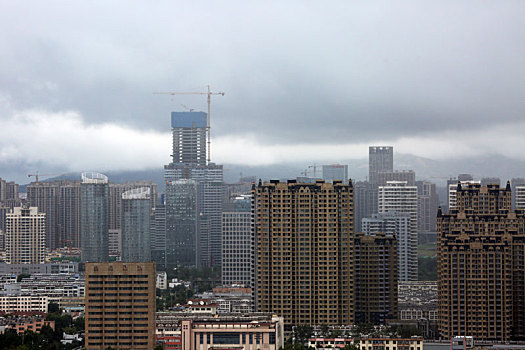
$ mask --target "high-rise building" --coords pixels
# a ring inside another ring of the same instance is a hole
[[[0,178],[0,202],[8,203],[19,202],[19,185],[12,181],[9,182]]]
[[[187,266],[196,266],[197,253],[196,249],[197,241],[198,215],[197,200],[198,191],[197,186],[197,182],[193,180],[185,180],[181,179],[166,183],[165,201],[166,205],[165,213],[166,217],[166,262],[167,266],[174,267],[178,265]]]
[[[80,248],[80,181],[68,181],[61,184],[59,190],[58,222],[58,234],[59,238],[58,247],[69,247]]]
[[[424,181],[417,181],[416,185],[418,189],[418,233],[436,233],[436,217],[438,206],[438,197],[436,191],[436,185],[430,182]]]
[[[362,232],[362,219],[370,217],[378,211],[378,194],[377,185],[371,183],[366,181],[359,181],[354,184],[355,229],[356,232]]]
[[[153,210],[152,218],[151,237],[151,252],[152,260],[156,262],[156,265],[165,268],[166,266],[166,208],[164,203],[157,205]]]
[[[368,181],[373,184],[378,184],[378,172],[393,172],[393,147],[389,146],[369,146],[369,176]]]
[[[251,197],[246,195],[234,198],[229,209],[223,212],[222,221],[222,281],[223,285],[243,284],[247,287],[254,287],[255,269],[254,262],[255,254],[255,243],[252,228]]]
[[[109,189],[107,176],[97,173],[82,173],[82,182],[80,188],[80,206],[81,210],[80,221],[80,229],[82,256],[82,262],[103,262],[109,260],[108,242],[109,226]]]
[[[27,186],[27,200],[30,206],[36,206],[41,211],[46,214],[46,243],[48,248],[53,249],[64,247],[80,247],[79,231],[80,219],[80,181],[57,180],[52,182],[33,182]]]
[[[361,233],[357,233],[354,240],[355,254],[355,297],[356,303],[355,310],[355,324],[364,324],[385,325],[387,320],[395,320],[398,316],[398,280],[397,269],[398,265],[397,252],[397,244],[395,236],[390,234],[380,233],[370,235]]]
[[[333,184],[320,180],[315,183],[298,183],[294,180],[290,180],[286,183],[275,180],[268,183],[259,183],[253,190],[254,199],[257,266],[257,293],[256,297],[257,311],[274,313],[283,317],[287,326],[306,324],[315,325],[354,324],[355,288],[353,247],[354,243],[353,187],[351,182],[345,183],[335,180]]]
[[[197,200],[198,221],[197,230],[197,266],[215,266],[221,264],[221,231],[222,207],[224,194],[223,167],[206,161],[206,141],[207,114],[203,112],[172,112],[173,162],[165,167],[164,181],[168,183],[178,180],[193,180],[197,182],[198,193]],[[166,218],[168,222],[173,212],[168,209],[169,203],[166,201]],[[172,235],[169,231],[171,227],[167,226],[167,236]]]
[[[38,207],[40,211],[46,214],[46,246],[50,249],[55,249],[59,247],[59,238],[58,227],[60,182],[56,181],[54,182],[33,182],[27,186],[27,199],[29,206]]]
[[[6,215],[6,228],[5,237],[6,259],[7,263],[12,264],[43,264],[45,261],[46,250],[45,241],[45,214],[39,212],[37,207],[14,207],[11,212]]]
[[[331,181],[336,180],[347,181],[348,179],[348,165],[333,164],[331,165],[323,165],[322,168],[323,179],[326,181]]]
[[[143,187],[127,191],[122,194],[121,223],[122,256],[122,261],[131,262],[147,262],[151,261],[151,238],[150,234],[152,205],[151,207],[151,191],[150,187]]]
[[[512,339],[523,339],[525,334],[525,215],[523,211],[511,212],[511,188],[508,182],[505,189],[495,185],[482,186],[478,183],[460,183],[457,188],[457,206],[447,214],[438,211],[438,278],[439,300],[439,328],[441,336],[446,339],[459,335],[468,335],[480,340],[506,341]]]
[[[135,182],[117,183],[109,183],[109,226],[110,230],[120,230],[122,221],[121,213],[122,207],[122,194],[128,191],[145,187],[149,188],[150,192],[150,204],[153,209],[156,205],[157,199],[157,185],[151,181],[133,181]]]
[[[378,191],[378,213],[387,213],[391,212],[408,213],[410,216],[410,230],[406,240],[407,249],[403,251],[404,238],[398,237],[399,247],[398,254],[401,260],[406,259],[407,274],[400,268],[399,272],[401,281],[412,280],[417,280],[417,270],[418,262],[417,258],[418,234],[418,205],[417,186],[408,186],[406,181],[391,181],[385,186],[379,186]]]
[[[362,221],[363,232],[368,235],[376,235],[384,233],[395,237],[398,245],[396,252],[398,257],[398,266],[397,264],[398,277],[400,281],[406,281],[417,280],[417,245],[416,248],[416,254],[414,258],[414,239],[411,230],[411,217],[409,213],[391,211],[384,213],[374,214],[369,218],[364,218]]]
[[[85,321],[86,325],[85,339],[85,346],[87,350],[98,350],[110,347],[116,349],[153,349],[155,345],[155,311],[156,291],[155,287],[156,273],[155,263],[151,262],[114,262],[110,263],[86,263]]]
[[[206,152],[207,130],[207,114],[204,112],[171,112],[171,119],[173,146],[172,162],[175,164],[194,164],[204,166],[207,164]]]

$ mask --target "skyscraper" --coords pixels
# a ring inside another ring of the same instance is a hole
[[[122,194],[121,225],[122,253],[122,261],[131,262],[147,262],[151,261],[151,238],[150,234],[151,218],[151,189],[148,187],[142,187],[127,191]]]
[[[200,112],[172,112],[173,162],[165,167],[164,181],[168,184],[177,180],[194,180],[197,184],[197,196],[196,200],[197,216],[197,266],[217,266],[221,264],[221,229],[222,209],[224,190],[222,165],[206,162],[206,113]],[[175,212],[169,207],[173,201],[169,201],[167,194],[166,199],[166,218],[167,222]],[[167,237],[175,233],[170,233],[171,227],[167,225]],[[168,193],[168,187],[165,192]]]
[[[81,209],[80,222],[80,230],[82,254],[82,262],[103,262],[109,260],[108,243],[109,219],[109,189],[107,176],[97,173],[82,173],[82,181],[80,189],[80,205]]]
[[[378,194],[377,185],[371,183],[367,181],[359,181],[354,184],[355,222],[355,232],[362,232],[362,219],[370,217],[378,212]]]
[[[187,266],[196,266],[197,253],[196,249],[197,239],[198,218],[197,197],[197,182],[193,180],[187,180],[181,179],[166,183],[166,191],[165,195],[166,207],[166,264],[172,268],[178,265]]]
[[[122,205],[121,202],[123,193],[131,190],[145,187],[149,188],[150,194],[150,205],[153,209],[156,205],[157,197],[157,185],[151,181],[133,181],[135,182],[117,183],[109,183],[109,230],[120,230],[122,221],[121,216]]]
[[[41,264],[45,262],[46,247],[45,244],[45,213],[38,213],[38,208],[34,207],[14,207],[11,213],[6,214],[6,227],[5,238],[6,260],[8,264]]]
[[[416,185],[418,189],[418,231],[420,238],[425,235],[434,237],[436,230],[436,217],[438,206],[438,197],[436,191],[436,185],[426,181],[417,181]],[[426,240],[421,242],[427,242]]]
[[[207,164],[206,157],[206,143],[207,139],[206,135],[207,127],[207,114],[203,112],[192,112],[172,112],[171,117],[173,148],[172,159],[174,164],[194,164],[204,166]]]
[[[448,339],[456,335],[472,335],[475,339],[505,341],[512,339],[523,339],[525,335],[525,217],[524,211],[511,212],[511,187],[509,182],[505,189],[495,185],[482,186],[478,183],[460,183],[457,188],[456,209],[451,209],[447,215],[438,210],[438,278],[439,300],[439,329],[442,337]]]
[[[389,146],[369,146],[369,177],[368,181],[373,184],[378,184],[378,172],[393,172],[393,147]]]
[[[53,182],[34,182],[27,186],[27,198],[29,206],[38,207],[40,211],[46,213],[46,246],[50,249],[55,249],[59,247],[58,219],[59,209],[59,194],[60,182],[57,181]]]
[[[86,332],[85,346],[87,350],[98,350],[110,347],[116,349],[145,349],[149,350],[155,348],[155,313],[156,295],[155,282],[156,278],[155,263],[151,262],[143,263],[113,262],[111,263],[86,263],[86,270],[85,314]]]
[[[408,235],[405,237],[397,237],[399,244],[398,254],[400,258],[399,274],[401,281],[413,280],[417,280],[417,271],[418,262],[417,258],[418,234],[418,199],[416,186],[408,186],[406,181],[391,181],[385,186],[379,186],[378,191],[378,212],[382,213],[397,212],[410,214],[410,223]],[[403,267],[406,267],[408,271],[404,272]]]
[[[253,287],[255,275],[255,246],[254,235],[252,229],[251,196],[237,196],[233,200],[229,208],[223,212],[222,219],[222,281],[223,285],[243,284],[247,287]]]
[[[525,210],[525,185],[523,186],[516,186],[515,189],[515,207],[516,209]]]
[[[298,183],[294,180],[290,180],[286,183],[275,180],[268,183],[260,183],[253,189],[257,248],[257,293],[256,298],[257,310],[263,312],[273,312],[283,317],[287,326],[305,324],[316,325],[354,324],[355,290],[354,265],[353,188],[351,182],[345,183],[335,180],[333,184],[319,180],[315,183]]]

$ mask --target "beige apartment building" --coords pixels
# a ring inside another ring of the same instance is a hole
[[[468,335],[477,340],[490,340],[505,341],[525,337],[525,214],[521,210],[511,211],[511,188],[509,182],[505,188],[490,184],[486,186],[477,183],[461,184],[457,185],[456,198],[456,207],[447,214],[438,211],[438,271],[439,329],[442,337],[449,339],[458,335]]]
[[[156,273],[155,263],[151,262],[132,263],[124,262],[113,262],[109,263],[86,263],[86,339],[85,344],[87,349],[105,349],[109,347],[117,349],[153,349],[155,342],[155,307],[156,293],[155,285]]]
[[[334,180],[332,184],[319,180],[315,183],[298,183],[294,180],[283,182],[273,180],[268,183],[260,183],[252,189],[254,201],[257,254],[257,293],[256,297],[257,311],[274,313],[283,318],[289,332],[291,325],[354,324],[355,291],[354,264],[354,208],[352,183]]]
[[[6,213],[6,227],[5,238],[6,262],[10,264],[42,264],[45,262],[46,250],[46,227],[45,225],[46,215],[39,212],[37,207],[14,207],[11,213]]]

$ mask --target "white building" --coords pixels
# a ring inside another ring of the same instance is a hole
[[[450,211],[451,210],[456,209],[456,200],[457,196],[456,196],[458,184],[457,183],[455,184],[449,184],[448,187],[448,195],[449,201],[448,206]],[[481,181],[477,180],[468,180],[466,181],[460,181],[458,182],[462,184],[460,185],[477,184],[481,184]]]
[[[418,263],[417,258],[418,233],[417,229],[418,225],[418,191],[417,186],[408,186],[407,181],[388,181],[386,186],[378,186],[378,213],[392,213],[392,212],[409,214],[410,220],[409,225],[409,229],[405,237],[397,237],[399,244],[398,250],[399,264],[399,281],[413,280],[417,280]]]
[[[160,272],[157,272],[156,279],[156,288],[164,290],[167,289],[168,285],[167,273],[164,271]]]
[[[46,242],[45,213],[39,213],[37,207],[31,207],[27,208],[19,207],[15,207],[12,212],[6,214],[6,227],[5,238],[6,262],[10,264],[44,264],[46,255]]]
[[[0,296],[0,312],[6,313],[19,312],[47,312],[48,308],[49,301],[47,296],[20,295],[21,296]]]
[[[520,209],[525,210],[525,186],[516,186],[515,191],[515,201],[516,209]]]

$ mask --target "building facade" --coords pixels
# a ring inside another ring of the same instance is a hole
[[[85,345],[86,349],[105,349],[109,347],[117,349],[153,349],[155,345],[155,282],[156,274],[154,262],[141,263],[115,262],[111,263],[86,263],[86,299],[85,306],[86,338]]]
[[[313,324],[352,324],[354,320],[355,304],[353,252],[354,239],[353,214],[353,188],[351,182],[344,183],[336,180],[332,184],[319,180],[315,183],[298,183],[294,180],[283,182],[273,180],[268,183],[260,183],[253,188],[257,261],[257,293],[256,297],[257,311],[275,313],[282,317],[287,325]]]
[[[151,261],[151,238],[150,233],[152,204],[151,203],[151,191],[150,187],[142,187],[127,191],[122,194],[121,222],[122,261],[131,262],[147,262]]]
[[[385,325],[387,320],[394,320],[398,318],[398,271],[397,242],[395,237],[391,234],[379,233],[372,235],[357,233],[355,239],[355,297],[356,303],[355,310],[355,324],[364,324]]]
[[[509,182],[505,188],[494,185],[482,186],[478,183],[463,184],[459,183],[457,189],[456,209],[450,210],[448,214],[438,211],[438,284],[439,306],[439,327],[442,337],[449,338],[458,335],[469,335],[476,339],[504,341],[525,338],[525,216],[524,211],[511,211],[511,188]]]
[[[109,192],[108,179],[105,175],[97,173],[82,173],[82,181],[80,191],[80,202],[81,206],[80,227],[81,238],[82,258],[82,262],[103,262],[109,260],[108,233],[109,235]]]
[[[187,266],[196,266],[197,262],[197,239],[198,219],[197,196],[197,183],[193,180],[174,180],[166,184],[166,193],[165,197],[166,205],[166,262],[167,266],[174,267],[178,265]]]
[[[408,235],[404,237],[397,236],[399,245],[398,254],[400,261],[399,272],[400,280],[417,280],[418,262],[417,258],[418,234],[418,202],[417,187],[408,185],[406,181],[388,181],[386,186],[379,186],[378,193],[378,213],[385,213],[393,212],[410,214],[410,223]]]
[[[393,147],[389,146],[369,146],[369,174],[368,181],[373,184],[378,184],[378,172],[393,172]]]
[[[44,213],[39,213],[38,208],[34,207],[14,207],[11,213],[6,214],[6,229],[5,236],[6,262],[9,264],[42,264],[45,262],[46,248],[46,239],[45,234],[46,230]]]
[[[234,199],[230,210],[223,212],[222,221],[222,281],[223,285],[228,285],[241,284],[248,287],[254,286],[255,272],[255,242],[252,227],[252,223],[251,200],[250,196],[239,196]]]

